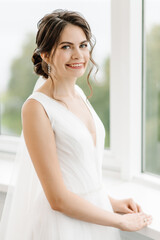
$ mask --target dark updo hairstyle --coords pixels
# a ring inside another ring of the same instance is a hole
[[[92,52],[96,42],[91,32],[90,26],[84,18],[84,17],[80,15],[80,13],[75,12],[66,10],[58,9],[51,13],[46,15],[39,21],[37,25],[38,29],[36,40],[37,47],[34,51],[34,53],[32,57],[32,61],[34,65],[34,69],[35,73],[42,76],[47,79],[49,77],[48,72],[48,64],[42,59],[40,54],[43,53],[48,53],[50,57],[51,50],[52,52],[53,47],[57,48],[61,34],[66,25],[71,24],[78,26],[82,29],[86,36],[86,38],[90,45],[90,60],[92,64],[87,76],[87,81],[90,88],[92,92],[92,90],[91,86],[89,82],[89,77],[95,65],[96,69],[95,75],[97,73],[98,69],[97,65],[93,59],[92,56]],[[52,54],[54,55],[55,50]]]

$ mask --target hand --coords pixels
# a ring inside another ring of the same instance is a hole
[[[121,218],[118,228],[123,231],[137,231],[149,225],[150,223],[151,225],[152,220],[152,216],[146,214],[142,212],[138,213],[135,213],[122,215],[120,216]]]
[[[110,197],[109,196],[112,206],[112,207],[114,211],[114,212],[119,213],[136,213],[143,212],[141,207],[135,202],[134,201],[132,198],[119,200],[118,199],[114,199]]]

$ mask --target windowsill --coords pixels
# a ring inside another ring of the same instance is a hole
[[[137,232],[144,236],[155,240],[159,240],[160,238],[160,210],[159,206],[160,198],[160,181],[158,178],[142,174],[138,177],[135,178],[131,181],[124,181],[120,179],[120,174],[118,173],[113,172],[105,170],[103,170],[103,174],[104,180],[106,187],[107,192],[113,197],[117,198],[118,199],[129,198],[133,198],[142,208],[145,213],[152,215],[153,219],[152,224],[145,228]],[[131,234],[133,233],[128,233]]]
[[[0,154],[4,152],[5,153],[12,154],[16,154],[18,147],[18,146],[20,142],[20,137],[12,136],[4,135],[0,135]]]

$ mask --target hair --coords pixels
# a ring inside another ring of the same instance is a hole
[[[34,65],[34,69],[35,73],[42,76],[47,79],[49,77],[48,68],[48,64],[42,59],[40,54],[43,53],[47,53],[50,57],[53,46],[56,51],[56,49],[58,45],[61,34],[66,26],[70,24],[77,26],[78,26],[82,29],[86,36],[86,38],[90,45],[90,58],[91,64],[87,77],[87,82],[91,91],[91,97],[93,92],[89,80],[89,78],[94,67],[96,67],[96,71],[94,75],[94,79],[96,77],[95,76],[98,71],[98,67],[92,57],[92,52],[96,43],[96,41],[93,35],[92,35],[90,27],[88,23],[85,19],[81,14],[77,12],[59,9],[57,9],[51,13],[44,16],[37,24],[38,30],[36,37],[36,43],[37,47],[34,51],[32,58],[32,61]],[[52,53],[52,57],[54,55],[55,51]]]

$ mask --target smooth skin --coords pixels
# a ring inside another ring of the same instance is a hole
[[[96,224],[118,228],[124,231],[136,231],[146,226],[152,222],[152,217],[142,212],[141,207],[131,199],[117,200],[110,197],[109,198],[113,208],[114,212],[110,212],[100,208],[67,189],[63,180],[56,150],[55,134],[52,128],[49,118],[42,105],[34,99],[29,99],[23,104],[22,111],[22,118],[23,132],[25,140],[29,153],[37,174],[39,178],[45,194],[52,209],[60,212],[77,219]],[[88,128],[89,128],[91,124],[90,132],[94,132],[94,126],[91,122],[91,117],[87,108],[81,108],[81,112],[78,112],[79,106],[82,102],[75,92],[74,87],[77,77],[82,76],[84,73],[89,60],[89,49],[81,43],[87,39],[81,28],[68,24],[63,31],[59,42],[71,42],[72,44],[59,45],[52,60],[51,58],[44,53],[42,57],[46,62],[51,64],[52,73],[51,73],[52,77],[56,76],[54,94],[55,97],[62,100],[67,103],[72,111],[85,123]],[[42,87],[37,91],[40,91],[51,97],[51,93],[50,88],[52,79],[48,78]],[[79,63],[83,61],[83,67],[79,69],[71,69],[66,64]],[[95,135],[93,133],[93,139],[96,143]],[[147,222],[144,222],[144,218],[146,218]],[[126,213],[122,215],[118,213]]]

